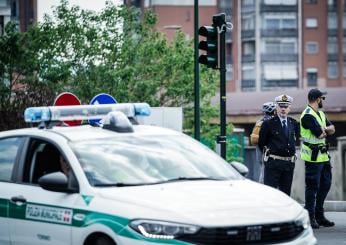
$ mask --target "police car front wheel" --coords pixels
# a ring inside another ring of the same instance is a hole
[[[110,238],[106,236],[97,236],[99,237],[95,237],[95,238],[90,240],[85,243],[85,245],[116,245],[111,238]]]

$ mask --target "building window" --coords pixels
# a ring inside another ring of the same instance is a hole
[[[284,13],[282,14],[268,14],[264,16],[263,15],[263,20],[264,26],[263,24],[264,29],[269,30],[271,30],[276,29],[274,30],[283,29],[296,29],[297,27],[297,18],[296,14],[292,13],[293,14]]]
[[[297,64],[295,63],[267,63],[263,65],[263,76],[265,80],[294,80],[298,79],[298,73]]]
[[[343,65],[343,77],[346,78],[346,62],[344,62]]]
[[[330,13],[329,11],[328,16],[328,29],[337,29],[337,17],[336,13]]]
[[[342,50],[343,48],[343,54],[346,54],[346,38],[343,38],[343,45]]]
[[[338,0],[328,0],[328,6],[332,7],[336,7],[337,1]]]
[[[226,81],[232,80],[233,78],[233,71],[232,64],[226,64]]]
[[[318,22],[316,18],[308,18],[305,20],[305,24],[306,28],[317,28],[318,26]]]
[[[248,64],[243,64],[242,69],[242,77],[241,86],[243,91],[250,91],[254,90],[255,86],[256,75],[255,68],[255,64],[253,63],[246,63]]]
[[[7,2],[9,1],[5,0],[0,0],[0,8],[5,7],[7,7]]]
[[[242,30],[254,30],[255,28],[255,16],[252,12],[252,14],[243,14],[242,17]]]
[[[295,5],[297,4],[297,0],[264,0],[264,4],[269,5]]]
[[[307,85],[311,87],[316,87],[317,85],[317,69],[315,68],[311,68],[307,69]]]
[[[18,9],[18,5],[17,0],[13,0],[15,1],[12,1],[11,12],[11,17],[16,18],[18,18],[18,11],[19,13]]]
[[[338,50],[337,42],[337,38],[335,37],[328,37],[328,41],[327,46],[328,54],[337,54]]]
[[[270,40],[264,40],[264,42],[262,44],[262,53],[265,54],[296,54],[297,52],[297,41],[294,39],[271,39],[273,40],[268,39]]]
[[[253,42],[248,41],[250,42],[243,42],[242,47],[242,51],[243,55],[255,55],[255,42],[251,41]]]
[[[242,0],[241,3],[241,11],[244,12],[250,12],[255,10],[255,0]]]
[[[306,0],[306,3],[309,4],[317,4],[318,2],[318,0]]]
[[[316,42],[307,42],[306,45],[306,53],[309,54],[317,54],[318,52],[318,43]]]
[[[346,29],[346,15],[343,15],[342,23],[342,27],[345,31]],[[346,10],[346,5],[345,8],[344,10]],[[345,2],[346,4],[346,1]]]
[[[280,52],[280,41],[268,40],[269,41],[265,41],[264,46],[264,48],[263,53],[267,54],[271,53],[272,54],[279,54]]]
[[[0,35],[3,35],[4,33],[4,16],[0,16]]]
[[[333,79],[338,78],[338,66],[337,62],[328,62],[328,77],[329,79]]]
[[[252,62],[251,64],[244,64],[242,67],[242,79],[245,80],[255,80],[255,66]]]

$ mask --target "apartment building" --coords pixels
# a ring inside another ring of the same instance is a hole
[[[29,25],[33,23],[36,19],[36,0],[0,0],[0,35],[4,34],[4,28],[7,23],[12,20],[16,22],[20,31],[26,31]]]
[[[331,120],[340,128],[346,121],[346,66],[346,0],[199,0],[199,26],[211,24],[212,15],[223,11],[227,16],[227,20],[233,22],[233,30],[227,34],[226,60],[227,66],[227,112],[228,120],[249,131],[260,115],[262,103],[273,100],[275,96],[285,92],[296,99],[292,106],[292,114],[297,118],[307,103],[306,99],[308,90],[316,86],[329,92],[325,107]],[[158,16],[157,29],[166,34],[168,38],[172,38],[176,29],[180,29],[193,39],[194,29],[193,0],[127,0],[126,3],[142,8],[151,8]],[[346,135],[346,130],[340,129],[340,135]]]
[[[8,0],[0,0],[0,34],[1,36],[4,32],[4,27],[11,19],[11,10],[10,5]]]

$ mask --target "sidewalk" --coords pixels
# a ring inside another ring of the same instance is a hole
[[[325,201],[324,206],[325,211],[328,212],[346,212],[346,201]]]

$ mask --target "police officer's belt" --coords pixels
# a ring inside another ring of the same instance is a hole
[[[295,162],[296,160],[296,155],[294,155],[290,157],[284,157],[276,155],[270,154],[269,153],[268,157],[271,158],[275,160],[279,160],[288,161]]]

